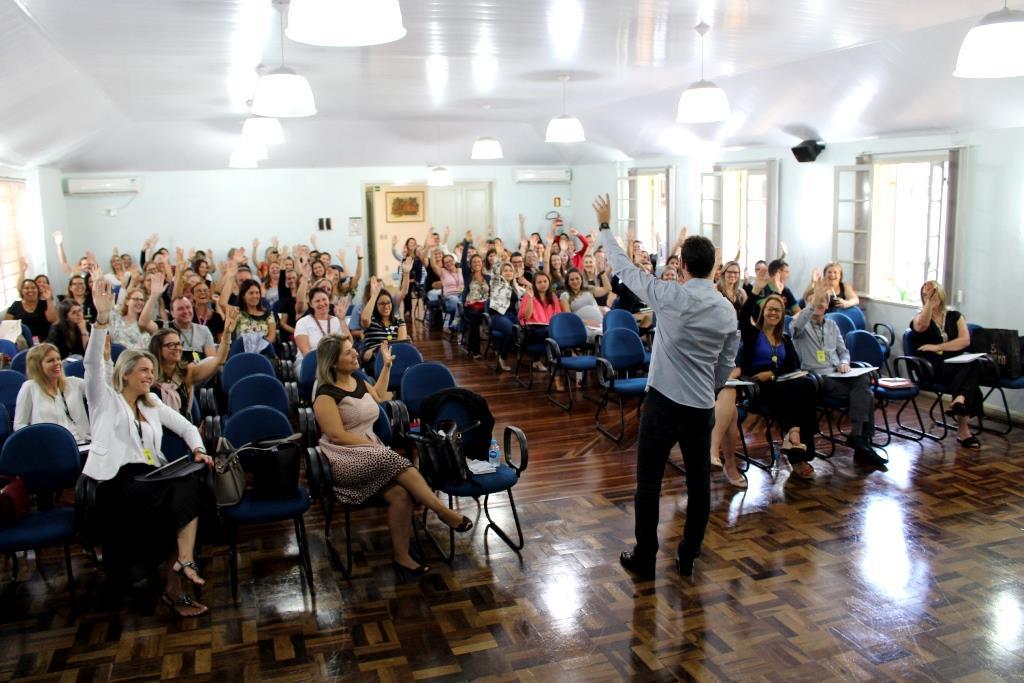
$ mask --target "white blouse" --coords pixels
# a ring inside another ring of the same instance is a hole
[[[331,316],[325,321],[316,320],[313,315],[307,315],[300,318],[295,325],[295,329],[294,336],[307,336],[309,343],[311,352],[315,351],[321,339],[329,333],[335,334],[340,332],[344,332],[341,321],[336,316]],[[298,352],[299,359],[301,359],[302,353]]]
[[[49,396],[35,380],[28,380],[22,384],[17,397],[14,424],[15,430],[34,424],[45,423],[57,424],[68,429],[79,443],[90,442],[90,422],[85,406],[85,383],[83,379],[75,377],[65,377],[65,390],[53,397]]]
[[[85,360],[86,371],[85,389],[90,411],[93,437],[87,461],[83,469],[84,474],[101,482],[114,478],[123,465],[133,463],[147,463],[146,450],[158,466],[167,462],[160,449],[164,428],[168,429],[183,439],[192,451],[203,446],[199,431],[188,420],[162,402],[157,395],[151,393],[147,398],[152,405],[138,402],[138,410],[144,420],[137,420],[133,409],[125,400],[106,380],[102,358],[107,328],[94,328],[90,344],[86,351]]]

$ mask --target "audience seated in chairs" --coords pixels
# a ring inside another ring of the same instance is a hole
[[[303,357],[315,350],[319,342],[325,335],[338,333],[349,337],[348,329],[343,319],[351,299],[347,296],[342,298],[339,306],[340,316],[332,315],[330,310],[331,306],[329,293],[321,289],[312,289],[309,294],[309,303],[310,313],[298,319],[294,327],[294,339],[297,350],[296,363],[296,368],[300,367]]]
[[[836,401],[848,406],[850,429],[848,443],[854,450],[854,458],[886,472],[885,460],[872,448],[875,400],[869,373],[850,378],[836,378],[824,376],[834,372],[845,373],[850,372],[850,356],[836,322],[825,317],[829,301],[829,286],[820,278],[816,277],[812,297],[807,300],[807,306],[792,321],[793,344],[801,360],[801,368],[819,376],[819,388],[822,398]]]
[[[507,355],[514,341],[514,331],[517,326],[520,301],[526,290],[518,283],[514,266],[504,262],[499,268],[499,275],[491,280],[489,308],[491,342],[498,337],[497,352],[499,368],[507,372],[513,370],[506,361]],[[527,283],[532,289],[532,283]]]
[[[472,231],[467,231],[463,245],[461,264],[465,286],[462,322],[467,333],[466,341],[468,353],[475,359],[480,359],[480,327],[487,302],[490,296],[490,281],[491,277],[485,269],[484,259],[478,254],[469,255],[472,242]]]
[[[570,268],[567,273],[565,289],[559,297],[562,312],[572,312],[579,316],[588,327],[600,329],[603,317],[603,312],[597,303],[596,298],[590,288],[585,282],[583,273],[575,268]]]
[[[28,326],[32,335],[41,342],[47,338],[51,325],[58,322],[57,304],[48,285],[41,287],[32,279],[22,279],[19,289],[20,300],[13,302],[5,312],[4,319],[9,320],[19,320]]]
[[[945,362],[969,350],[971,345],[969,328],[966,319],[960,312],[947,309],[946,291],[937,281],[927,281],[921,288],[922,309],[911,321],[909,340],[911,348],[904,350],[908,354],[921,357],[929,363],[933,371],[933,381],[942,384],[952,399],[946,414],[957,419],[957,440],[961,447],[976,449],[981,448],[980,440],[969,431],[968,418],[982,416],[983,401],[980,389],[981,377],[981,366],[979,362],[959,363]]]
[[[75,377],[65,377],[59,351],[52,344],[44,343],[32,347],[28,352],[26,369],[28,377],[18,393],[14,421],[15,430],[34,424],[49,423],[61,425],[71,432],[78,443],[88,443],[91,439],[90,422],[85,403],[85,380]]]
[[[443,297],[441,301],[448,323],[445,329],[445,334],[450,334],[459,329],[458,312],[465,283],[462,271],[458,267],[454,256],[447,254],[441,258],[440,267],[435,259],[431,261],[431,267],[434,271],[440,283]]]
[[[166,462],[160,450],[163,428],[169,429],[185,440],[196,459],[212,467],[213,461],[204,451],[198,430],[177,412],[163,404],[151,391],[155,373],[155,359],[148,352],[131,349],[121,354],[113,374],[113,388],[106,382],[102,351],[113,301],[110,284],[98,278],[94,285],[93,299],[97,307],[96,342],[86,351],[86,394],[90,412],[93,439],[83,474],[99,482],[97,498],[101,516],[105,519],[104,557],[109,569],[123,567],[135,561],[157,561],[172,536],[176,536],[176,547],[167,561],[166,578],[163,601],[181,617],[196,617],[209,611],[205,606],[194,601],[183,589],[182,579],[200,587],[204,583],[193,560],[202,485],[198,474],[161,482],[138,482],[136,476],[150,472]]]
[[[56,346],[63,360],[73,355],[84,356],[89,339],[89,330],[83,311],[83,306],[69,297],[60,302],[58,306],[59,321],[51,326],[48,337],[44,341]]]
[[[361,367],[372,375],[375,362],[375,354],[383,342],[406,341],[408,336],[406,323],[394,313],[395,308],[393,296],[384,288],[383,281],[378,278],[372,278],[370,284],[369,302],[372,302],[372,308],[365,307],[360,315],[364,330],[361,357]]]
[[[814,471],[809,461],[814,458],[814,436],[817,430],[816,393],[814,381],[806,376],[777,381],[778,377],[800,370],[800,360],[791,339],[782,332],[786,301],[778,294],[771,294],[762,301],[756,325],[750,322],[758,303],[755,295],[749,298],[740,313],[739,319],[742,336],[742,346],[739,363],[742,373],[759,386],[758,404],[779,421],[786,432],[781,449],[790,461],[795,476],[804,479],[813,479]]]
[[[159,392],[163,404],[178,412],[186,419],[190,419],[195,386],[201,385],[215,374],[227,359],[230,345],[225,341],[220,344],[216,355],[193,363],[191,356],[183,358],[183,346],[180,333],[172,328],[165,328],[152,335],[149,346],[149,352],[157,362],[153,379],[154,388]],[[239,317],[238,310],[232,307],[228,311],[225,323],[225,339],[230,337]]]
[[[277,341],[277,326],[272,311],[264,307],[261,285],[259,281],[254,279],[248,279],[239,287],[238,301],[240,311],[232,339],[248,334],[255,334],[264,339],[272,345]]]
[[[525,331],[524,341],[522,345],[524,349],[531,346],[544,345],[548,334],[548,326],[551,319],[555,314],[561,312],[561,308],[551,288],[551,279],[546,272],[537,272],[534,277],[531,292],[523,296],[519,309],[519,320]],[[547,371],[543,363],[539,358],[532,363],[535,370]]]
[[[782,258],[773,260],[769,263],[763,277],[760,270],[756,270],[758,274],[750,290],[750,297],[761,303],[766,297],[774,294],[783,298],[785,307],[784,314],[795,315],[799,310],[797,299],[786,285],[789,277],[789,265]]]
[[[716,287],[735,309],[738,315],[747,299],[747,292],[741,285],[741,270],[738,262],[734,261],[730,261],[723,266]]]
[[[833,262],[827,264],[822,272],[815,268],[812,272],[812,278],[803,295],[805,301],[810,302],[813,298],[816,284],[819,280],[823,283],[828,303],[827,312],[848,309],[859,305],[860,299],[852,285],[843,282],[843,270],[841,264]]]
[[[395,570],[403,574],[424,575],[430,567],[418,563],[409,556],[408,550],[412,532],[411,520],[412,508],[411,496],[434,512],[450,527],[459,532],[468,532],[472,527],[472,521],[447,507],[435,496],[418,471],[408,459],[381,443],[372,429],[380,414],[378,406],[388,382],[392,360],[387,340],[380,343],[380,354],[384,361],[381,374],[373,384],[352,375],[359,369],[359,358],[350,338],[339,335],[330,335],[323,338],[317,349],[317,389],[313,407],[322,435],[319,445],[331,464],[334,495],[343,503],[360,504],[375,495],[381,495],[389,505],[388,520],[393,546]]]

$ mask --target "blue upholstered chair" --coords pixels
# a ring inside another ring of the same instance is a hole
[[[282,498],[263,498],[255,496],[252,490],[247,490],[237,505],[222,509],[229,536],[229,559],[233,599],[237,600],[238,584],[237,559],[237,530],[241,525],[262,524],[290,519],[293,521],[300,554],[300,562],[311,596],[315,595],[314,580],[303,516],[311,504],[310,492],[300,484],[294,495]],[[290,436],[293,432],[287,417],[273,408],[262,406],[247,407],[226,419],[224,427],[224,435],[236,448],[253,442]],[[248,458],[261,455],[247,455],[245,451],[240,451],[244,468]]]
[[[422,354],[412,343],[393,343],[390,348],[393,358],[393,363],[389,374],[388,390],[393,392],[398,390],[400,395],[402,383],[402,378],[407,369],[413,366],[424,362]],[[375,377],[379,377],[383,367],[383,356],[377,352],[375,356]]]
[[[603,391],[595,416],[595,427],[603,434],[617,443],[621,442],[625,432],[624,399],[631,397],[643,398],[646,389],[647,377],[639,376],[645,368],[644,347],[637,333],[625,328],[608,329],[602,340],[601,354],[597,359],[600,383]],[[601,414],[614,395],[619,405],[619,434],[613,434],[601,425]]]
[[[24,349],[17,353],[12,359],[10,369],[18,372],[24,375],[27,369],[27,356],[29,349]]]
[[[68,589],[74,599],[74,581],[70,553],[70,543],[75,533],[75,509],[59,505],[59,495],[64,489],[74,487],[80,471],[80,455],[74,436],[66,428],[53,424],[37,424],[22,428],[6,439],[0,452],[0,473],[21,477],[28,491],[36,497],[36,506],[13,526],[0,530],[0,554],[13,555],[17,552],[59,544],[63,546]],[[17,565],[15,561],[13,576],[17,576]]]
[[[587,372],[597,370],[597,357],[589,353],[587,329],[582,319],[574,313],[565,312],[554,315],[549,327],[549,336],[546,341],[548,365],[550,376],[547,389],[548,400],[564,410],[571,410],[573,403],[573,395],[574,377],[569,373],[583,372],[585,378]],[[554,379],[559,372],[562,376],[568,393],[568,401],[563,404],[556,399],[554,393]]]
[[[420,406],[423,400],[435,392],[456,386],[456,380],[450,371],[445,365],[435,362],[427,362],[410,367],[404,374],[401,385],[401,396],[410,417],[414,419],[418,418],[420,413]]]
[[[27,380],[26,376],[21,372],[14,370],[0,370],[0,405],[4,406],[12,420],[14,419],[17,396],[23,383]]]

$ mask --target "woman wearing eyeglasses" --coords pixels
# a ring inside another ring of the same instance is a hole
[[[14,418],[14,430],[33,424],[46,423],[58,424],[68,429],[80,444],[91,441],[89,417],[86,411],[84,380],[76,377],[68,377],[64,375],[60,353],[53,344],[43,343],[32,347],[27,354],[26,369],[29,380],[23,383],[18,393]]]
[[[110,337],[112,341],[128,348],[137,348],[144,349],[148,346],[152,332],[158,328],[150,319],[147,326],[142,323],[144,313],[147,306],[147,299],[153,299],[155,306],[161,292],[155,289],[148,298],[145,292],[141,287],[132,287],[127,293],[121,306],[111,312],[110,325]]]
[[[149,351],[158,361],[153,384],[154,388],[158,390],[163,403],[190,420],[195,385],[201,384],[214,375],[227,358],[230,345],[228,341],[238,318],[238,309],[230,306],[225,323],[225,338],[218,346],[217,354],[195,363],[183,361],[183,346],[178,330],[171,328],[163,329],[154,334],[149,343]]]
[[[722,294],[732,305],[738,314],[746,301],[747,297],[746,292],[741,285],[741,273],[739,264],[735,261],[731,261],[726,263],[716,286]]]

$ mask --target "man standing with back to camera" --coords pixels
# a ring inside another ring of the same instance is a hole
[[[622,566],[644,579],[654,578],[658,543],[659,501],[664,470],[672,447],[678,442],[685,462],[688,498],[683,537],[676,552],[679,575],[692,576],[694,559],[699,556],[710,513],[710,445],[716,393],[726,382],[735,362],[739,341],[735,312],[730,303],[715,289],[711,277],[716,258],[713,242],[702,236],[689,236],[682,245],[680,283],[660,280],[633,265],[610,231],[610,196],[606,195],[593,202],[600,228],[600,240],[614,274],[631,290],[654,309],[657,322],[637,447],[637,482],[635,496],[635,548],[619,555]]]

